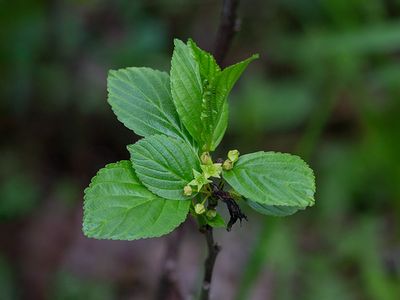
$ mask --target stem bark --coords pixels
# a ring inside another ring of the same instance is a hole
[[[220,246],[215,243],[213,233],[213,229],[210,225],[206,225],[200,230],[205,236],[207,244],[208,251],[208,255],[206,259],[204,264],[205,268],[204,276],[202,285],[200,299],[203,300],[208,300],[210,293],[210,289],[213,273],[215,262],[218,254],[220,250]]]
[[[222,65],[235,34],[239,29],[239,21],[237,15],[237,11],[239,4],[239,0],[223,0],[221,16],[220,22],[215,42],[214,56],[218,64]],[[214,267],[217,256],[221,249],[220,246],[215,243],[213,233],[213,228],[207,224],[200,230],[205,236],[207,244],[208,254],[204,264],[205,271],[201,290],[200,299],[203,300],[208,300],[210,297],[210,291]]]

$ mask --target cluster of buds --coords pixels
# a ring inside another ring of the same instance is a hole
[[[202,174],[196,170],[193,170],[194,179],[191,181],[184,187],[183,192],[185,196],[191,196],[195,188],[199,193],[203,186],[212,182],[209,178],[213,177],[219,179],[223,170],[231,170],[239,157],[239,150],[230,150],[228,153],[228,158],[222,163],[214,163],[211,156],[209,152],[203,152],[200,156]],[[204,204],[205,200],[201,203],[197,203],[194,208],[196,214],[200,215],[206,213],[207,217],[211,219],[216,216],[216,209],[211,209],[207,210]]]
[[[228,159],[226,159],[222,165],[223,169],[226,170],[230,170],[233,168],[234,164],[238,159],[240,154],[238,150],[230,150],[228,153]]]
[[[195,213],[199,215],[204,214],[205,212],[205,214],[208,219],[212,219],[216,217],[217,213],[217,212],[214,208],[208,209],[206,209],[204,204],[202,203],[197,203],[194,207]]]
[[[196,170],[193,170],[194,179],[187,184],[184,188],[184,195],[189,196],[194,192],[192,187],[196,187],[197,191],[199,192],[203,186],[207,184],[213,182],[208,178],[212,177],[219,178],[222,171],[222,163],[213,163],[211,156],[208,152],[203,152],[200,157],[202,174]]]

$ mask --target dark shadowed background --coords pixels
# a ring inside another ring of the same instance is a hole
[[[217,261],[212,293],[214,299],[304,299],[309,300],[400,299],[400,1],[330,0],[242,0],[239,9],[241,27],[226,58],[226,63],[232,63],[259,52],[262,58],[251,64],[230,97],[230,123],[218,155],[234,147],[245,153],[260,150],[284,151],[301,155],[315,169],[317,181],[317,205],[291,217],[280,219],[258,215],[246,210],[249,220],[229,233],[221,229],[216,230],[216,238],[223,248]],[[97,170],[108,163],[130,158],[125,146],[139,138],[118,122],[106,101],[106,78],[108,70],[131,66],[146,66],[169,71],[174,36],[183,39],[191,37],[203,48],[212,51],[221,7],[221,1],[148,0],[136,1],[75,0],[71,1],[1,0],[0,8],[0,299],[151,299],[155,293],[163,264],[166,243],[175,236],[129,242],[89,240],[81,232],[83,190]],[[201,282],[205,243],[194,222],[189,220],[184,225],[176,277],[180,288],[187,298],[194,296]]]

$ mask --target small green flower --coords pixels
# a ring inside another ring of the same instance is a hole
[[[231,150],[229,151],[227,157],[228,155],[228,159],[232,161],[232,163],[235,163],[238,159],[240,154],[238,150],[234,149],[236,150]]]
[[[184,195],[187,196],[191,196],[193,191],[191,186],[190,185],[186,185],[184,188]]]
[[[201,168],[205,177],[208,178],[213,177],[220,178],[220,175],[222,171],[222,164],[220,163],[214,163],[216,164],[206,165],[201,165]]]
[[[210,154],[208,153],[210,152],[203,152],[200,157],[201,163],[205,165],[209,165],[213,164],[213,162]]]
[[[204,174],[200,173],[197,171],[193,169],[194,178],[190,183],[189,181],[189,185],[193,186],[197,186],[197,190],[200,191],[203,186],[213,181],[211,181],[206,178]]]
[[[204,213],[206,210],[205,211],[205,206],[203,204],[199,203],[195,205],[195,210],[196,214],[200,214],[199,215]]]

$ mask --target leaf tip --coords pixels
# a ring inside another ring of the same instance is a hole
[[[182,46],[186,46],[184,42],[181,40],[177,38],[174,38],[173,42],[175,47]]]

